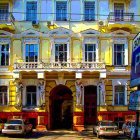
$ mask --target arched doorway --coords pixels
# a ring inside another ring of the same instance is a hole
[[[96,124],[97,118],[97,86],[88,86],[84,87],[84,121],[85,125],[92,125]]]
[[[59,85],[52,89],[52,91],[50,93],[50,101],[49,105],[50,109],[50,129],[68,129],[72,128],[73,120],[73,99],[71,90],[67,87],[63,85]]]

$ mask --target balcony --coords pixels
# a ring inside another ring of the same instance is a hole
[[[68,71],[76,71],[74,70],[87,71],[85,70],[91,71],[100,70],[98,71],[103,70],[105,70],[105,63],[101,62],[16,62],[14,65],[14,71],[25,71],[38,70],[49,71],[54,70],[59,71],[63,70]]]
[[[108,17],[108,22],[134,22],[134,13],[117,13],[111,12]]]
[[[11,30],[14,30],[15,29],[13,21],[14,23],[15,19],[12,14],[13,13],[0,13],[0,27],[1,29],[8,28]]]

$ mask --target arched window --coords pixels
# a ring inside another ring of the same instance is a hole
[[[119,85],[115,86],[115,97],[114,104],[117,105],[124,105],[125,103],[125,99],[124,101],[125,95],[125,86],[123,85]]]

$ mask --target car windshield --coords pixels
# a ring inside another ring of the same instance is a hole
[[[20,120],[10,120],[6,123],[11,124],[22,124],[22,121]]]
[[[112,122],[101,122],[101,126],[116,126],[116,124]]]

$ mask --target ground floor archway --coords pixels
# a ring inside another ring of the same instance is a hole
[[[50,118],[49,116],[50,122],[50,129],[70,129],[72,128],[73,120],[73,100],[72,91],[67,87],[63,85],[59,85],[52,89],[50,93],[49,106],[50,112],[49,114]]]

